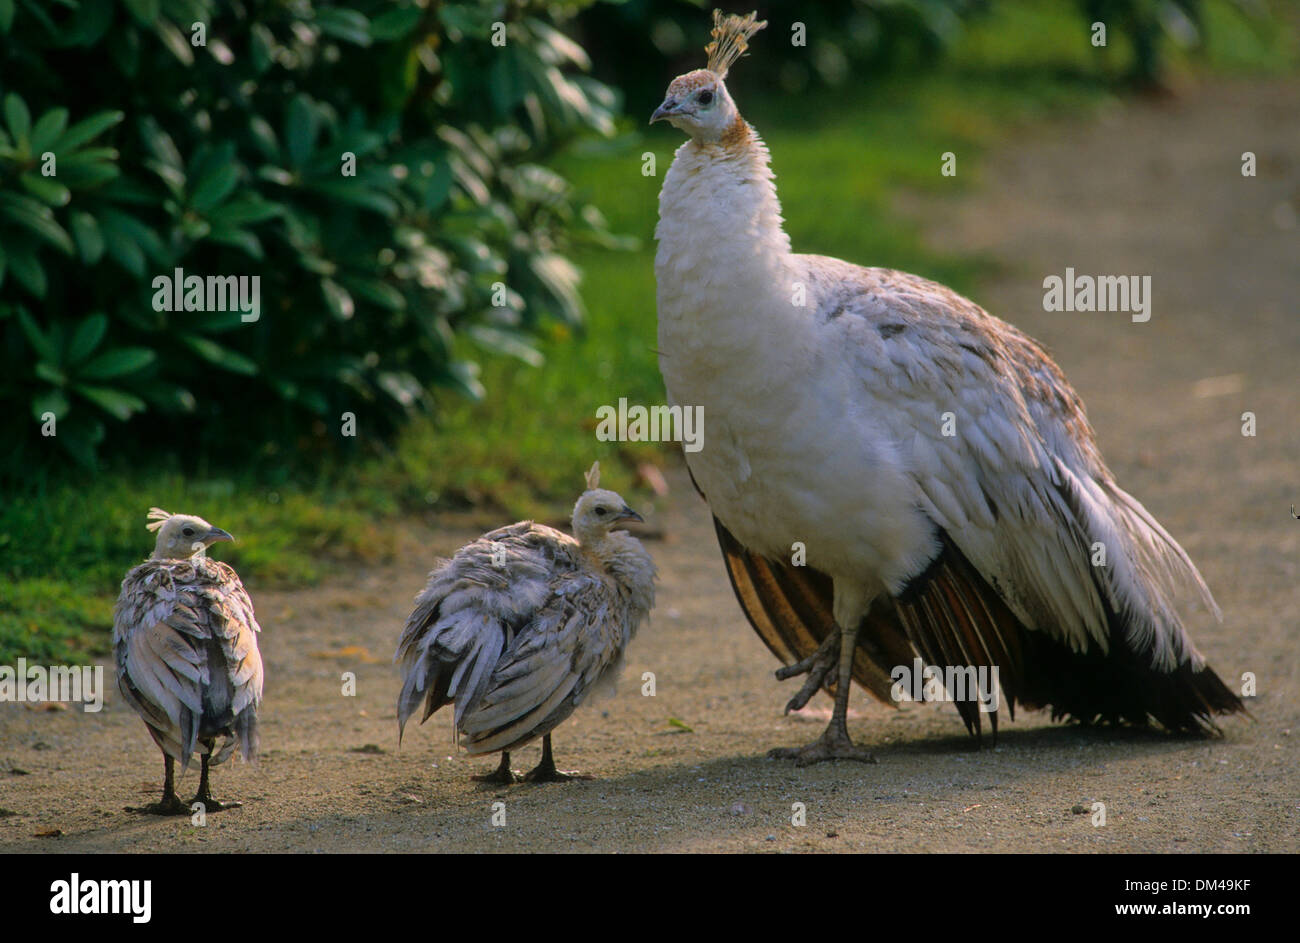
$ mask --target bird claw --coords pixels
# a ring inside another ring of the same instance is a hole
[[[514,771],[502,765],[491,773],[483,774],[476,774],[471,776],[472,781],[495,785],[512,785],[522,780]]]
[[[785,714],[802,709],[817,691],[822,688],[827,674],[838,665],[840,640],[838,631],[833,631],[813,654],[794,664],[780,668],[775,673],[777,680],[785,680],[803,673],[809,675],[797,694],[786,704]]]
[[[572,771],[567,772],[558,770],[553,765],[549,767],[539,766],[524,775],[521,781],[529,783],[566,782],[576,780],[593,780],[593,776]]]
[[[853,744],[846,734],[834,733],[829,730],[817,740],[802,747],[794,748],[776,748],[769,751],[767,757],[773,759],[793,759],[797,767],[804,767],[815,763],[840,759],[872,764],[878,762],[868,749]]]

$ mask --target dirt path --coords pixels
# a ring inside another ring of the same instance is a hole
[[[1204,90],[1171,104],[1137,104],[1087,127],[1046,129],[991,158],[983,187],[960,203],[916,205],[936,241],[952,251],[985,251],[1007,265],[976,299],[1047,343],[1084,397],[1113,470],[1190,550],[1219,598],[1226,622],[1197,632],[1198,644],[1226,679],[1256,673],[1255,721],[1231,719],[1222,740],[1207,742],[1053,726],[1044,715],[1019,715],[994,748],[974,753],[952,708],[909,705],[896,712],[855,694],[851,728],[880,758],[877,766],[834,764],[802,770],[763,758],[767,748],[810,740],[829,716],[825,698],[797,717],[780,715],[792,689],[771,679],[775,662],[749,630],[730,594],[705,511],[680,474],[655,520],[667,537],[650,545],[662,573],[659,608],[634,645],[618,697],[580,711],[555,734],[559,763],[599,777],[562,786],[481,788],[467,778],[491,763],[456,755],[446,715],[411,730],[399,754],[392,715],[396,681],[388,661],[398,628],[435,552],[448,552],[472,534],[446,531],[420,536],[399,564],[320,591],[256,594],[268,672],[261,766],[233,762],[219,770],[214,791],[246,803],[196,829],[186,821],[140,819],[121,810],[155,795],[162,764],[142,725],[114,693],[99,715],[0,705],[0,810],[0,851],[568,851],[849,850],[890,851],[1300,851],[1300,678],[1297,667],[1300,526],[1287,509],[1300,501],[1297,360],[1300,349],[1299,155],[1300,95],[1295,86],[1243,84]],[[1152,274],[1155,299],[1150,323],[1134,325],[1126,315],[1043,313],[1041,279],[1071,266],[1079,273]],[[1241,178],[1240,153],[1258,154],[1259,177]],[[1071,809],[1106,803],[1105,827]],[[1258,436],[1240,435],[1245,410],[1257,415]],[[356,672],[356,697],[341,696],[343,671]],[[657,696],[641,696],[640,677],[655,672]],[[791,825],[793,803],[806,806],[807,827]],[[505,802],[505,826],[490,821],[497,801]],[[519,768],[536,762],[534,746],[516,757]]]

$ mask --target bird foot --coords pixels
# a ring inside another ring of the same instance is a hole
[[[508,760],[504,759],[493,772],[484,774],[476,774],[471,776],[472,781],[493,785],[512,785],[521,781],[520,777],[510,768]]]
[[[774,674],[778,680],[785,680],[803,673],[809,676],[799,691],[786,705],[785,714],[802,709],[817,691],[821,688],[828,673],[838,665],[840,645],[840,632],[832,631],[812,655],[796,663],[777,670]]]
[[[159,802],[144,806],[136,807],[126,806],[125,811],[135,814],[158,815],[190,815],[190,807],[174,796],[165,797]]]
[[[830,728],[817,740],[800,748],[776,748],[768,752],[767,757],[774,759],[794,759],[797,767],[804,767],[819,762],[841,759],[873,764],[877,762],[871,752],[865,748],[854,744],[845,732],[834,732]]]
[[[549,766],[542,764],[530,771],[523,776],[522,781],[529,783],[562,782],[567,782],[575,780],[593,780],[593,776],[572,771],[560,771],[553,764]]]

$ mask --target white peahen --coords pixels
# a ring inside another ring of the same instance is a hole
[[[1243,710],[1241,702],[1205,664],[1186,633],[1174,600],[1187,587],[1218,617],[1218,609],[1190,558],[1138,501],[1119,488],[1102,459],[1081,401],[1050,357],[1033,340],[945,287],[918,276],[790,251],[765,144],[737,111],[723,78],[764,22],[716,13],[707,67],[675,78],[650,121],[666,120],[687,134],[661,187],[656,264],[660,365],[671,403],[704,409],[703,449],[686,454],[692,476],[710,506],[734,590],[752,625],[785,666],[778,678],[808,673],[807,682],[786,709],[799,709],[822,685],[835,694],[833,718],[821,739],[800,749],[772,751],[803,763],[835,758],[872,760],[849,736],[845,722],[851,677],[888,704],[899,666],[996,668],[1007,706],[1051,707],[1054,717],[1159,724],[1172,730],[1212,732],[1212,714]],[[969,730],[980,735],[980,704],[968,699],[957,705]]]

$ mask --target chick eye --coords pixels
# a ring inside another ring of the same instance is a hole
[[[607,513],[607,509],[602,506],[595,508],[597,516],[603,516]]]
[[[703,105],[709,105],[713,100],[714,96],[713,92],[709,90],[701,91],[697,96],[697,101]]]
[[[189,537],[194,536],[195,532],[193,528],[188,526],[184,528],[182,532],[184,536]]]

